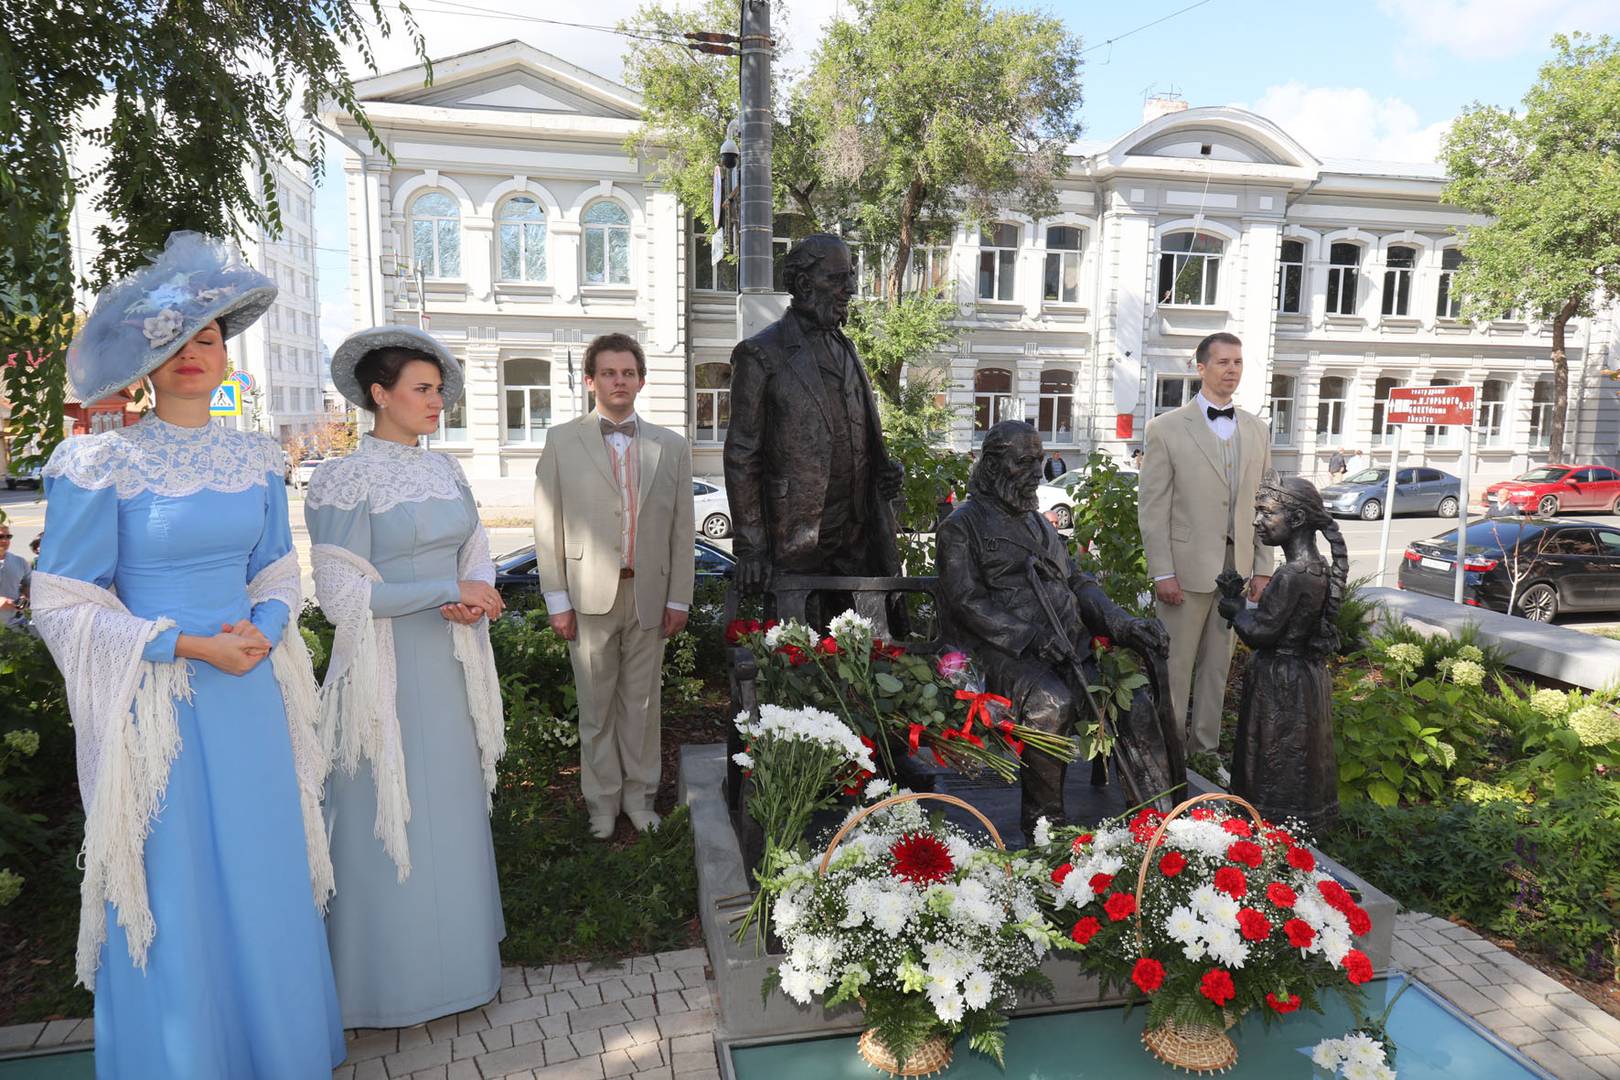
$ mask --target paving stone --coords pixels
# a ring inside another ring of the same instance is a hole
[[[442,1041],[449,1041],[458,1035],[458,1017],[451,1015],[433,1020],[426,1025],[430,1039],[435,1042]]]
[[[475,1037],[481,1041],[484,1050],[479,1053],[495,1051],[509,1048],[515,1044],[513,1026],[491,1027]],[[536,1026],[537,1037],[538,1039],[538,1027]]]
[[[1559,993],[1568,993],[1567,988],[1527,963],[1513,956],[1505,956],[1499,966],[1512,975],[1517,982],[1531,990],[1546,996]]]
[[[574,1000],[579,1008],[586,1008],[603,1004],[600,983],[589,983],[567,991]]]
[[[534,1080],[601,1080],[603,1074],[600,1058],[590,1057],[559,1065],[536,1069],[533,1074]]]
[[[669,989],[655,995],[657,1014],[662,1015],[678,1013],[689,1011],[689,1008],[678,989]]]
[[[631,961],[633,973],[646,973],[651,974],[660,970],[658,960],[652,956],[634,957]]]
[[[609,1077],[627,1076],[636,1071],[635,1063],[626,1051],[619,1050],[605,1052],[601,1057],[601,1063],[604,1076]]]
[[[659,1030],[664,1037],[671,1038],[676,1036],[701,1032],[712,1033],[715,1026],[715,1016],[711,1010],[700,1010],[669,1016],[660,1016],[657,1022]]]
[[[439,1066],[419,1071],[411,1074],[410,1080],[446,1080],[446,1066]]]
[[[571,1036],[570,1040],[580,1056],[593,1055],[600,1055],[605,1048],[599,1030],[592,1030]]]
[[[487,1052],[487,1048],[481,1041],[478,1035],[464,1035],[451,1040],[451,1061],[455,1062],[475,1058]]]
[[[1475,1022],[1493,1032],[1518,1025],[1521,1019],[1521,1015],[1517,1010],[1488,1008],[1483,1011],[1465,1008],[1464,1011],[1471,1013]]]
[[[541,1018],[537,1021],[543,1036],[547,1038],[566,1037],[571,1031],[567,1015]]]
[[[672,1070],[666,1066],[640,1071],[634,1074],[634,1080],[672,1080]]]
[[[1521,1048],[1523,1053],[1561,1080],[1601,1080],[1600,1074],[1571,1055],[1561,1047],[1550,1041],[1543,1041]]]
[[[653,975],[654,986],[657,991],[679,991],[683,985],[679,975],[673,971],[660,971]]]
[[[382,1058],[373,1058],[356,1064],[354,1080],[387,1080],[387,1072]]]
[[[1612,1042],[1620,1043],[1620,1020],[1595,1006],[1585,998],[1566,989],[1548,996],[1547,1000],[1562,1010],[1583,1020],[1586,1025]]]
[[[578,1007],[571,995],[566,991],[555,991],[546,995],[544,999],[548,1010],[548,1014],[553,1015],[569,1013]]]
[[[712,1009],[712,999],[710,991],[706,988],[690,989],[682,991],[681,995],[689,1010]]]
[[[454,1061],[447,1069],[446,1080],[481,1080],[481,1075],[475,1062],[471,1060]]]
[[[1486,984],[1477,986],[1478,991],[1491,1001],[1496,1008],[1511,1010],[1516,1007],[1517,1003],[1508,987]]]
[[[55,1020],[47,1022],[34,1043],[34,1048],[59,1047],[70,1041],[73,1034],[83,1022],[83,1018]]]
[[[704,966],[697,966],[679,969],[676,973],[684,989],[699,989],[707,986],[708,980]]]
[[[1541,1032],[1527,1026],[1516,1025],[1493,1031],[1498,1037],[1514,1046],[1519,1047],[1543,1040]]]
[[[641,1045],[651,1043],[657,1043],[662,1037],[656,1022],[650,1019],[639,1019],[625,1025],[626,1032],[636,1044]]]
[[[399,1041],[398,1048],[401,1052],[413,1049],[428,1044],[432,1041],[424,1024],[407,1028],[398,1029],[398,1035]]]
[[[539,1042],[529,1042],[478,1057],[476,1063],[483,1077],[488,1078],[504,1077],[526,1069],[531,1069],[544,1064],[543,1045]]]
[[[457,1034],[463,1036],[473,1035],[483,1031],[493,1026],[481,1008],[465,1011],[456,1015],[458,1025]]]
[[[617,1024],[604,1027],[598,1032],[604,1050],[625,1050],[637,1044],[625,1025]]]
[[[533,996],[533,991],[524,983],[520,982],[513,984],[504,984],[496,999],[497,1003],[509,1003],[514,1001],[523,1000]]]
[[[663,968],[671,970],[694,966],[701,967],[706,966],[708,962],[708,957],[705,949],[696,947],[657,955]]]
[[[569,1022],[573,1031],[578,1032],[590,1030],[617,1023],[627,1023],[636,1018],[628,1012],[624,1003],[614,1002],[576,1011],[569,1016]]]
[[[1581,1059],[1582,1063],[1591,1068],[1606,1080],[1620,1080],[1620,1056],[1601,1055]]]
[[[439,1043],[427,1043],[390,1056],[384,1059],[389,1077],[407,1076],[432,1066],[448,1064],[451,1059],[451,1044],[447,1041]]]
[[[1501,1011],[1496,1003],[1466,982],[1459,981],[1433,983],[1429,986],[1466,1012],[1477,1016],[1481,1014]]]
[[[538,983],[550,983],[551,977],[552,965],[542,965],[540,966],[525,966],[521,968],[525,981],[532,986]]]
[[[1463,942],[1466,947],[1477,954],[1488,958],[1503,954],[1503,949],[1491,942],[1475,934],[1471,939]]]
[[[636,1019],[644,1019],[656,1015],[658,1010],[655,995],[649,995],[626,998],[622,1003],[625,1009]]]
[[[546,1033],[542,1030],[537,1021],[525,1021],[511,1026],[510,1030],[512,1045],[521,1045],[539,1041],[546,1037]],[[506,1048],[490,1046],[491,1051]]]
[[[631,996],[631,992],[627,989],[622,978],[615,976],[611,976],[598,984],[601,1000],[605,1002],[622,1000]]]
[[[637,1069],[642,1071],[654,1069],[661,1065],[665,1064],[661,1042],[656,1041],[630,1047],[627,1052]]]
[[[630,961],[620,961],[615,963],[588,966],[581,971],[580,976],[585,983],[597,982],[630,974]]]
[[[1550,1040],[1557,1043],[1577,1058],[1601,1054],[1620,1053],[1620,1048],[1602,1036],[1584,1027],[1573,1029],[1554,1029],[1546,1033]]]
[[[546,997],[530,997],[508,1003],[485,1006],[482,1010],[486,1027],[498,1027],[549,1015],[549,1005]]]
[[[334,1070],[332,1080],[353,1080],[355,1070],[355,1066],[350,1064],[345,1064]]]
[[[675,1075],[681,1076],[717,1068],[717,1059],[712,1048],[700,1053],[687,1053],[677,1052],[673,1054],[672,1063]]]
[[[652,973],[633,973],[622,978],[622,982],[631,996],[649,995],[654,992]]]
[[[569,1037],[548,1039],[544,1041],[545,1059],[546,1064],[553,1064],[572,1060],[580,1056]]]

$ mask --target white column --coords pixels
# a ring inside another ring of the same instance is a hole
[[[1249,411],[1259,413],[1266,408],[1269,392],[1269,375],[1273,350],[1272,319],[1275,302],[1275,285],[1280,238],[1280,225],[1277,221],[1259,220],[1245,223],[1241,253],[1241,287],[1235,296],[1233,315],[1244,341],[1245,375],[1235,396],[1236,404]]]
[[[469,477],[496,478],[500,476],[500,448],[502,439],[500,398],[499,349],[494,344],[480,343],[467,345],[465,358],[466,392],[466,420],[474,454],[466,466]]]

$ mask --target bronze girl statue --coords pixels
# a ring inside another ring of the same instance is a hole
[[[1253,652],[1246,675],[1231,771],[1232,791],[1253,803],[1269,821],[1297,818],[1319,836],[1337,823],[1337,772],[1332,723],[1331,679],[1327,664],[1340,645],[1335,623],[1348,578],[1348,555],[1343,537],[1313,484],[1299,476],[1282,479],[1269,473],[1257,491],[1255,525],[1261,542],[1283,549],[1286,560],[1253,608],[1244,608],[1242,577],[1228,569],[1216,582],[1222,594],[1218,609]],[[1326,537],[1333,557],[1330,567],[1314,544],[1317,531]]]

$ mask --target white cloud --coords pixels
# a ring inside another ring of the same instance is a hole
[[[1473,59],[1498,59],[1530,51],[1544,51],[1553,33],[1585,30],[1597,32],[1620,26],[1620,7],[1611,0],[1379,0],[1379,7],[1417,40],[1406,44],[1439,47],[1458,56]]]
[[[1319,157],[1431,163],[1436,159],[1440,140],[1449,126],[1450,119],[1425,124],[1415,108],[1398,97],[1379,98],[1363,87],[1313,87],[1297,81],[1267,87],[1256,104],[1243,106],[1270,119]]]

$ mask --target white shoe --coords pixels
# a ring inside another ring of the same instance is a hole
[[[628,815],[634,827],[641,832],[656,830],[661,822],[659,815],[649,809],[645,811],[632,811]]]
[[[616,816],[594,815],[590,817],[589,825],[591,834],[595,839],[602,840],[611,839],[616,829],[617,820]]]

